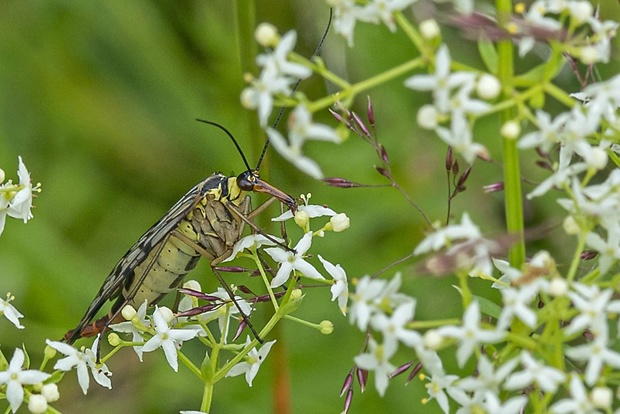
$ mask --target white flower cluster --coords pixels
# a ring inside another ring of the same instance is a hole
[[[354,0],[326,0],[326,2],[334,11],[334,30],[346,39],[351,48],[354,44],[353,39],[355,26],[357,21],[367,23],[377,24],[382,23],[386,25],[392,32],[396,31],[395,13],[402,11],[414,4],[418,0],[369,0],[361,2]],[[473,0],[453,0],[456,10],[463,14],[467,15],[473,12],[474,6]],[[437,0],[438,3],[444,1]]]
[[[5,226],[7,216],[10,217],[23,220],[25,224],[33,216],[31,211],[32,205],[33,192],[39,192],[39,186],[33,187],[31,182],[30,175],[20,155],[18,158],[18,170],[19,184],[13,184],[11,180],[3,183],[4,177],[4,173],[0,168],[0,235],[3,231]]]
[[[451,400],[462,410],[493,412],[517,413],[531,410],[527,397],[522,395],[523,390],[532,387],[552,396],[562,387],[568,388],[570,397],[557,399],[550,408],[553,413],[602,412],[611,406],[610,389],[601,382],[600,372],[620,369],[620,353],[613,349],[609,323],[620,310],[620,301],[612,298],[613,290],[575,282],[568,284],[558,277],[553,260],[545,251],[534,256],[523,271],[509,267],[506,261],[493,260],[504,275],[494,286],[501,289],[502,298],[501,309],[495,324],[483,323],[479,302],[474,299],[466,309],[461,325],[446,325],[424,333],[415,329],[414,315],[415,299],[400,292],[401,277],[399,273],[390,281],[364,277],[357,282],[355,293],[351,294],[351,320],[363,333],[370,329],[371,334],[367,350],[354,358],[358,368],[374,372],[376,389],[383,396],[390,380],[399,371],[392,361],[399,345],[413,349],[423,373],[420,377],[429,381],[426,385],[430,400],[435,399],[444,413],[455,412],[450,407]],[[521,350],[504,348],[491,355],[480,353],[486,345],[505,342],[511,329],[518,329],[515,320],[538,333],[533,336],[530,343]],[[459,367],[464,367],[473,355],[477,362],[477,375],[466,377],[447,373],[438,352],[453,346],[455,339],[457,343],[456,357]],[[566,338],[569,346],[564,355],[573,362],[573,370],[558,365],[552,356],[545,352],[545,336],[556,329],[561,331],[553,334]],[[458,224],[437,230],[419,245],[439,247],[438,240],[448,240],[445,234],[455,234],[459,240],[468,239]],[[583,334],[591,335],[593,339],[582,345],[578,339]],[[543,300],[549,307],[540,309],[539,300]],[[585,376],[581,375],[579,369],[585,365]],[[557,326],[561,314],[563,323],[561,328]],[[479,237],[474,231],[473,241]],[[375,338],[380,334],[382,343]],[[620,325],[614,331],[620,332]]]
[[[536,35],[542,36],[541,32],[551,34],[560,32],[565,29],[562,22],[567,16],[570,20],[568,41],[566,43],[567,52],[578,58],[585,64],[591,64],[599,62],[607,63],[609,61],[611,46],[610,40],[614,35],[619,25],[613,21],[600,21],[595,15],[591,2],[583,0],[575,1],[539,0],[533,2],[523,14],[523,21],[514,32],[522,37],[519,43],[519,55],[523,56],[531,51],[537,39]]]

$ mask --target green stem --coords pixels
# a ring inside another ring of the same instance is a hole
[[[508,233],[516,239],[509,252],[510,263],[512,267],[520,268],[525,261],[525,249],[521,183],[520,176],[519,154],[516,139],[502,138],[503,148],[505,199],[506,205],[505,209],[507,228]],[[498,42],[498,51],[499,61],[498,74],[499,80],[503,87],[502,95],[503,99],[510,99],[513,92],[513,79],[514,75],[513,58],[514,49],[511,39],[505,39]],[[498,15],[498,23],[501,28],[509,24],[513,6],[511,0],[496,0]],[[502,124],[514,118],[514,111],[511,107],[501,112]]]
[[[246,73],[256,73],[257,68],[255,61],[257,54],[257,46],[254,37],[254,32],[256,25],[255,4],[255,0],[235,0],[234,5],[234,13],[236,17],[235,26],[237,41],[237,52],[239,57],[240,67],[239,80]],[[252,134],[246,134],[256,138],[251,140],[254,159],[257,159],[264,142],[263,135],[257,135],[255,131],[262,131],[259,124],[258,118],[254,111],[244,111],[244,121],[238,124],[247,126],[247,132],[252,131]]]
[[[325,97],[314,102],[307,107],[313,113],[325,108],[329,107],[336,102],[345,100],[351,98],[364,91],[387,82],[416,68],[424,66],[424,59],[420,57],[390,69],[384,72],[352,85],[348,88],[344,89],[338,93]]]

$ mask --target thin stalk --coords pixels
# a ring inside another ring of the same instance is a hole
[[[520,268],[525,261],[525,250],[521,178],[519,160],[519,153],[516,139],[502,138],[503,144],[504,177],[505,193],[505,213],[508,233],[517,239],[510,249],[509,256],[511,267]],[[514,71],[513,62],[514,48],[511,38],[498,41],[498,53],[499,61],[498,76],[503,88],[502,94],[504,99],[508,99],[512,95]],[[496,5],[498,12],[498,23],[500,27],[504,27],[509,23],[513,7],[512,0],[497,0]],[[501,121],[504,123],[514,118],[514,108],[508,108],[501,112]]]

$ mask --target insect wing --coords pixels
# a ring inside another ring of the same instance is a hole
[[[214,174],[195,186],[187,193],[133,245],[117,264],[108,276],[76,328],[68,333],[67,343],[71,344],[80,337],[81,332],[89,324],[106,301],[114,299],[120,295],[124,283],[130,281],[135,268],[144,261],[152,249],[177,227],[180,221],[187,216],[206,194],[208,190],[215,188],[226,178],[220,174]]]

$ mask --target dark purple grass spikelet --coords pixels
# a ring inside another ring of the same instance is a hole
[[[367,100],[368,100],[367,109],[367,113],[369,124],[373,127],[375,126],[375,122],[374,111],[372,103],[370,98],[368,95]]]

